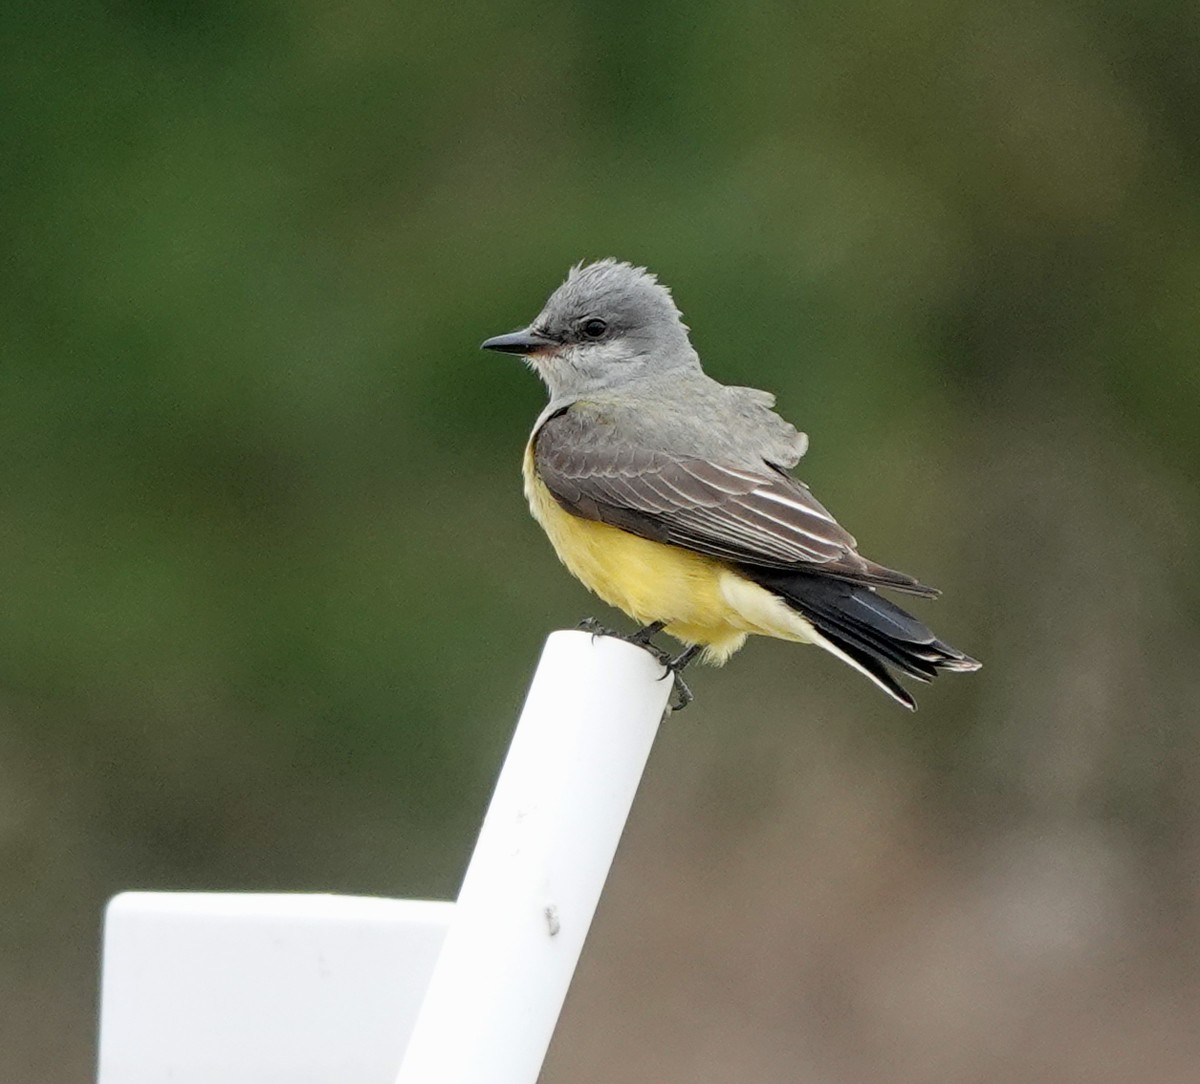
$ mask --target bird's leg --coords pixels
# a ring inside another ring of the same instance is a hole
[[[703,644],[693,644],[685,649],[681,654],[669,662],[668,666],[671,671],[675,673],[682,671],[703,648]]]
[[[652,638],[664,629],[666,625],[665,621],[660,620],[648,624],[639,629],[629,637],[629,642],[641,646],[650,646]]]
[[[666,666],[670,663],[671,657],[669,653],[654,643],[652,638],[664,629],[667,623],[664,619],[650,623],[642,627],[625,639],[629,642],[641,648],[651,654],[661,663]]]
[[[665,662],[664,680],[670,674],[673,680],[672,701],[668,704],[670,711],[679,711],[687,707],[694,699],[692,692],[681,676],[681,672],[702,649],[703,645],[699,644],[693,644],[687,648],[678,656]]]

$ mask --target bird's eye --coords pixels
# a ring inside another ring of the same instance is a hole
[[[583,334],[590,339],[599,339],[604,335],[608,327],[607,323],[603,320],[598,318],[590,318],[582,326]]]

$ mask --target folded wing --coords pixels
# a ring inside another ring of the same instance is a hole
[[[867,560],[856,552],[856,542],[802,484],[764,461],[759,470],[644,448],[619,437],[607,426],[583,423],[568,409],[549,418],[535,436],[534,456],[538,475],[561,506],[575,515],[615,526],[642,537],[679,546],[733,563],[765,568],[794,569],[930,596],[937,592],[908,576]]]

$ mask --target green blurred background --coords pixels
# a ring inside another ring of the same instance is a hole
[[[611,254],[651,266],[672,288],[714,377],[769,388],[813,443],[798,472],[857,535],[866,553],[944,588],[920,613],[986,668],[924,689],[911,718],[850,670],[812,650],[755,641],[724,670],[695,673],[696,705],[665,725],[543,1077],[547,1082],[939,1082],[1194,1080],[1200,1052],[1200,792],[1196,464],[1200,447],[1200,27],[1192,4],[1091,2],[554,4],[550,3],[44,2],[0,13],[0,1081],[85,1082],[93,1071],[100,920],[105,899],[123,889],[280,890],[452,897],[544,635],[589,613],[614,620],[560,569],[520,497],[519,454],[544,393],[518,362],[477,352],[480,339],[526,323],[574,260]]]

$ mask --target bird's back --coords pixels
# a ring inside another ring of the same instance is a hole
[[[724,385],[698,371],[653,377],[589,393],[574,399],[552,403],[538,423],[567,407],[588,420],[589,425],[580,427],[582,440],[612,447],[625,446],[724,463],[729,466],[760,470],[767,464],[783,469],[794,467],[807,449],[807,437],[774,411],[774,395],[757,389]]]

